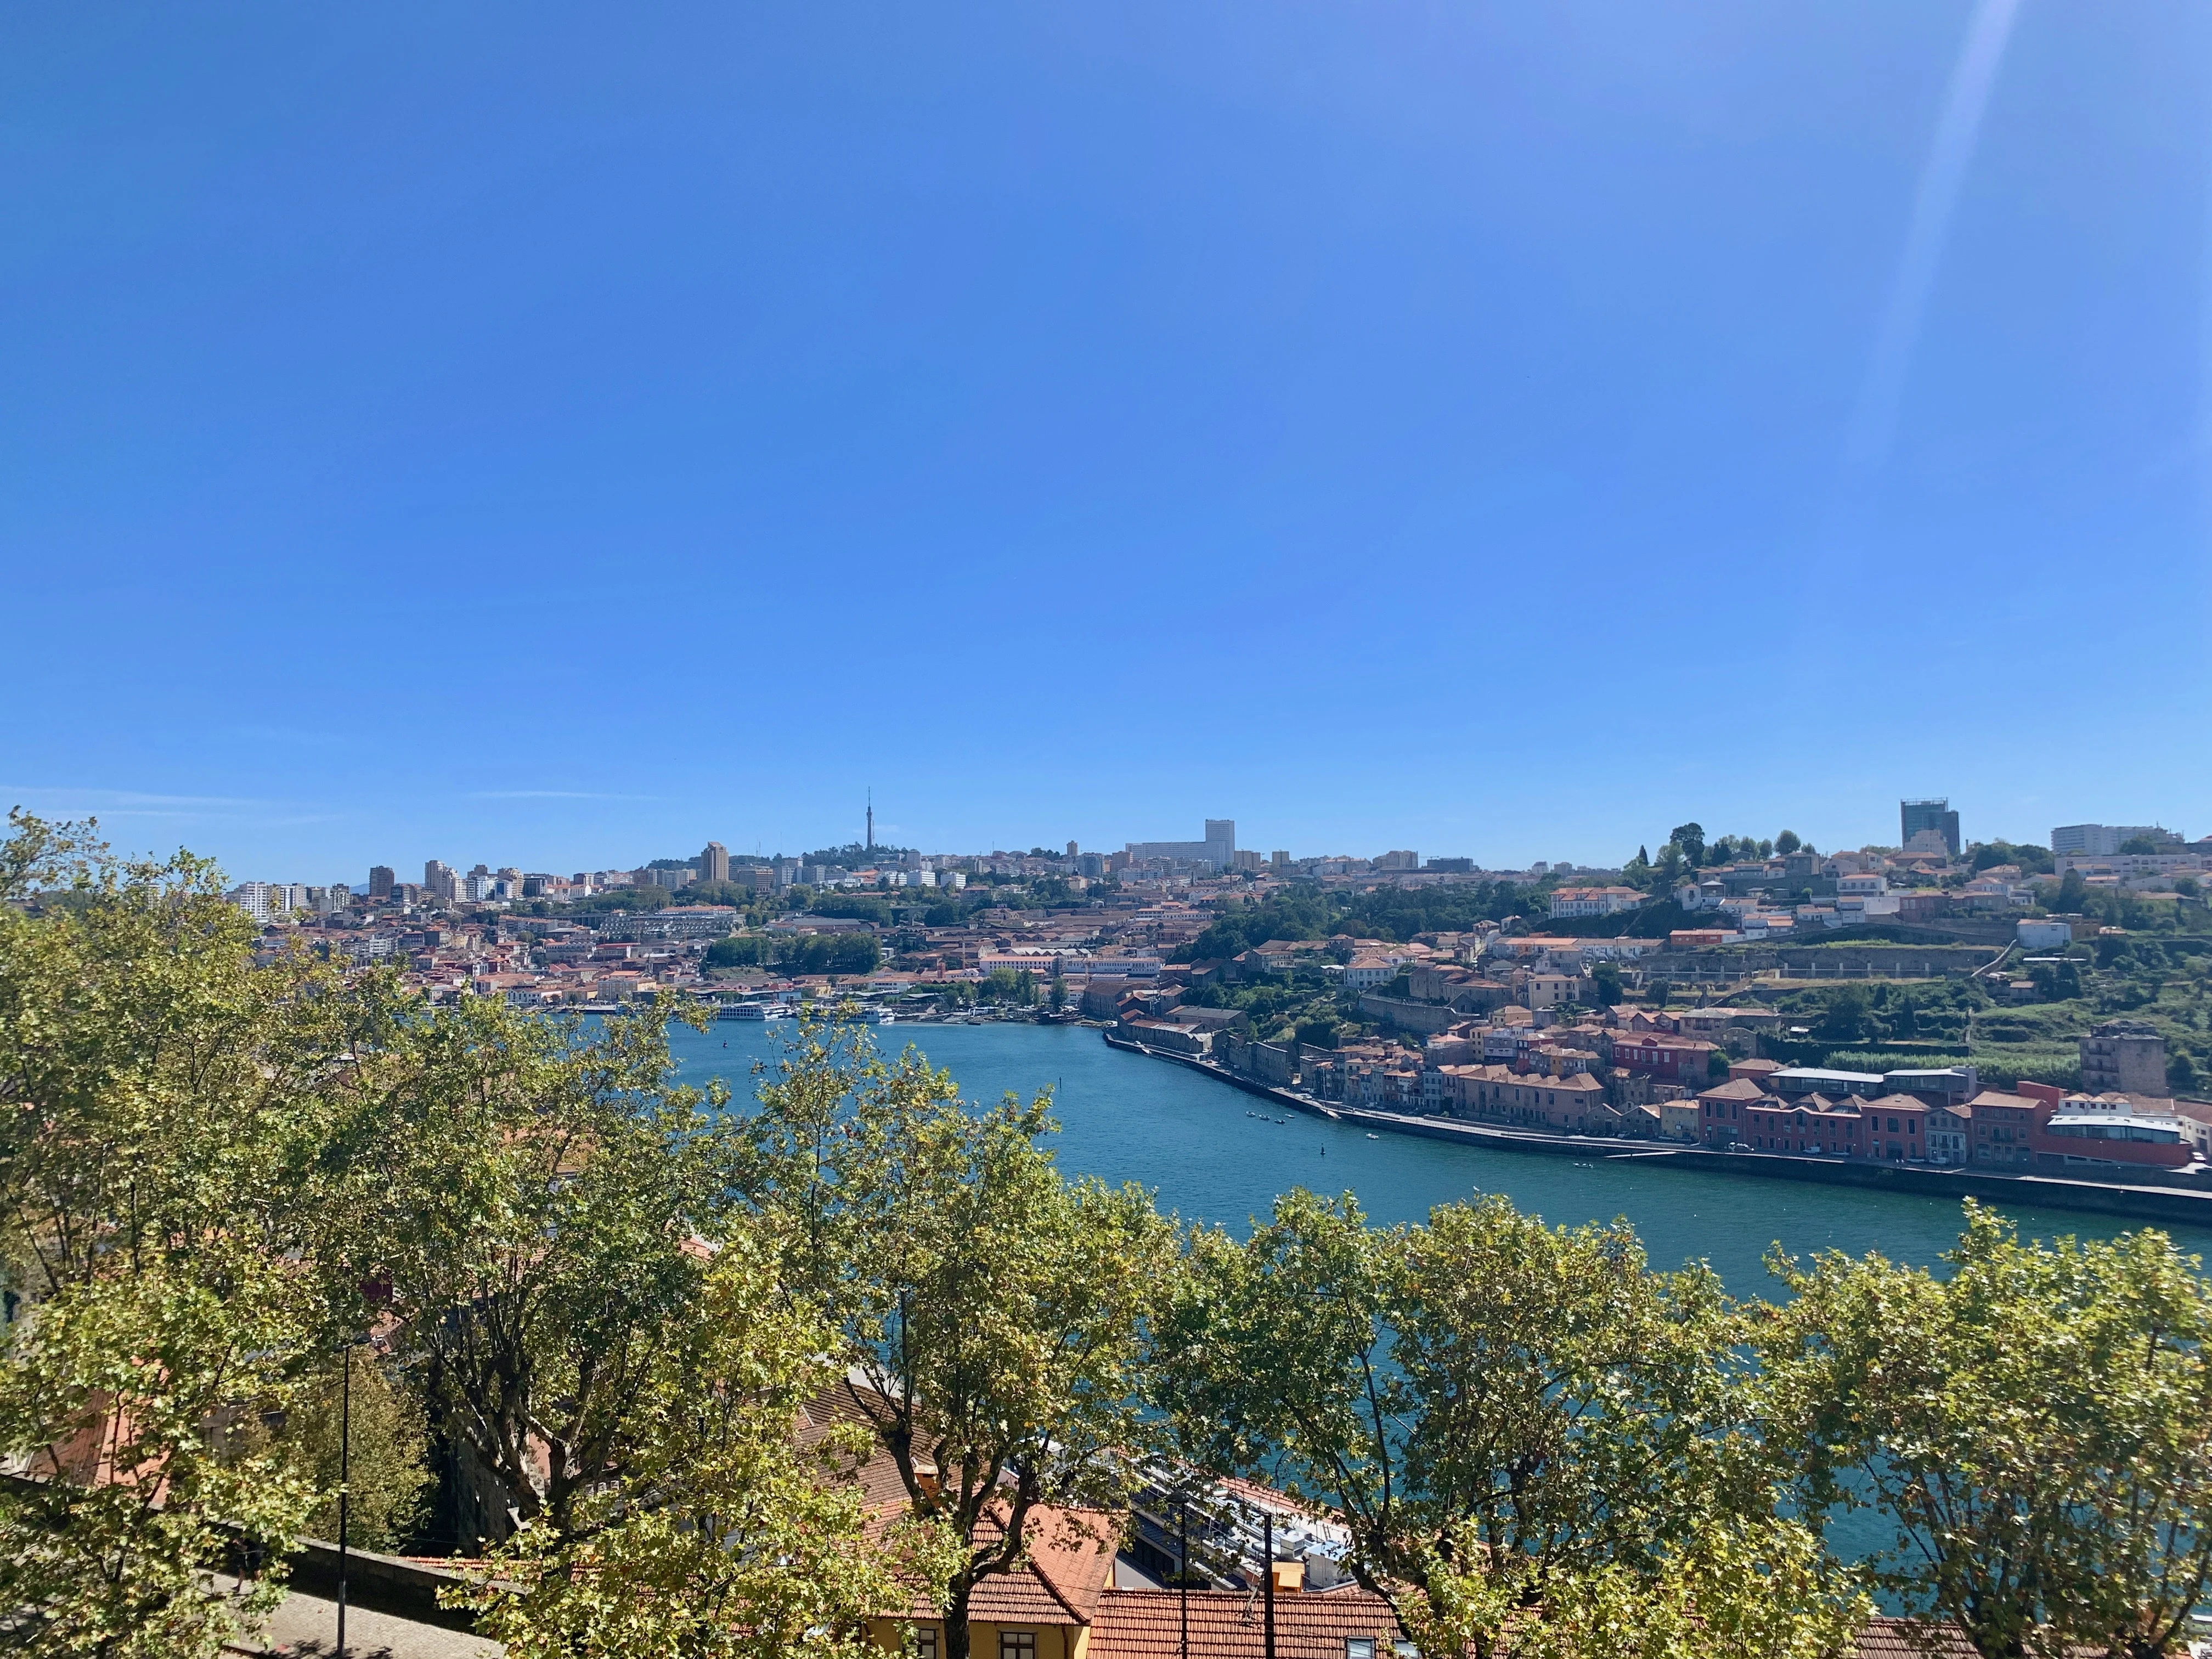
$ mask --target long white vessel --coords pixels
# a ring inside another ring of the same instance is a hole
[[[717,1018],[720,1019],[757,1021],[778,1021],[792,1018],[792,1011],[784,1004],[769,1002],[722,1003],[718,1008]]]

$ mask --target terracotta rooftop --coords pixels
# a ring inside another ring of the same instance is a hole
[[[1276,1659],[1346,1659],[1348,1638],[1376,1641],[1377,1659],[1388,1659],[1401,1632],[1387,1601],[1359,1588],[1348,1586],[1328,1591],[1283,1592],[1275,1596]],[[1182,1595],[1174,1590],[1112,1590],[1103,1595],[1089,1644],[1090,1659],[1182,1659]],[[1193,1659],[1264,1659],[1264,1598],[1255,1590],[1194,1590],[1189,1593],[1189,1652]]]

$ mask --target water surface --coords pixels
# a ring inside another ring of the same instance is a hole
[[[1373,1139],[1361,1128],[1289,1112],[1287,1124],[1257,1115],[1258,1098],[1177,1065],[1109,1048],[1093,1028],[1005,1024],[878,1027],[872,1034],[887,1053],[911,1042],[953,1074],[967,1098],[994,1102],[1005,1091],[1053,1090],[1058,1158],[1065,1170],[1152,1188],[1163,1209],[1243,1231],[1280,1193],[1299,1185],[1326,1193],[1353,1192],[1371,1219],[1383,1223],[1421,1219],[1433,1206],[1495,1191],[1556,1224],[1626,1217],[1644,1239],[1656,1267],[1705,1259],[1737,1294],[1771,1293],[1762,1256],[1774,1243],[1796,1255],[1831,1248],[1856,1255],[1876,1249],[1902,1262],[1929,1263],[1955,1240],[1961,1222],[1959,1200],[1596,1160],[1588,1166],[1557,1155],[1511,1152],[1389,1133]],[[675,1026],[671,1039],[689,1081],[721,1075],[740,1097],[750,1094],[753,1060],[781,1057],[787,1026],[722,1021],[703,1034]],[[2026,1237],[2111,1237],[2130,1225],[2117,1217],[2007,1207]],[[2212,1257],[2212,1231],[2169,1226],[2182,1248]]]

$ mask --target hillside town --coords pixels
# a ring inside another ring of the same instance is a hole
[[[2205,1173],[2212,1110],[2197,1094],[2212,939],[2203,898],[2212,845],[2154,826],[2061,825],[2045,845],[1965,842],[1948,801],[1900,802],[1899,844],[1821,853],[1796,836],[1708,838],[1692,823],[1613,869],[1540,862],[1513,870],[1396,849],[1369,859],[1239,848],[1233,820],[1207,820],[1199,840],[954,854],[878,847],[867,841],[801,857],[735,855],[714,842],[690,858],[568,874],[427,861],[419,884],[379,866],[362,886],[242,883],[228,896],[261,921],[264,955],[302,947],[364,969],[386,965],[430,1000],[495,996],[519,1007],[606,1012],[643,999],[680,998],[718,1018],[774,1019],[831,1009],[881,1023],[1016,1018],[1087,1022],[1147,1051],[1180,1057],[1328,1105],[1462,1120],[1553,1135],[1595,1136],[1930,1167]]]

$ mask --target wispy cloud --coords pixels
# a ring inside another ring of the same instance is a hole
[[[47,817],[65,817],[200,819],[258,814],[299,804],[252,798],[178,795],[80,787],[0,785],[0,794],[9,805],[23,806]]]
[[[1980,0],[1951,79],[1944,107],[1921,177],[1908,234],[1850,434],[1846,464],[1851,474],[1861,478],[1878,470],[1888,450],[1911,359],[1950,225],[2018,9],[2018,0]]]
[[[479,800],[528,800],[548,799],[621,801],[647,801],[662,799],[655,796],[635,794],[544,789],[486,791],[470,792],[466,799]]]

